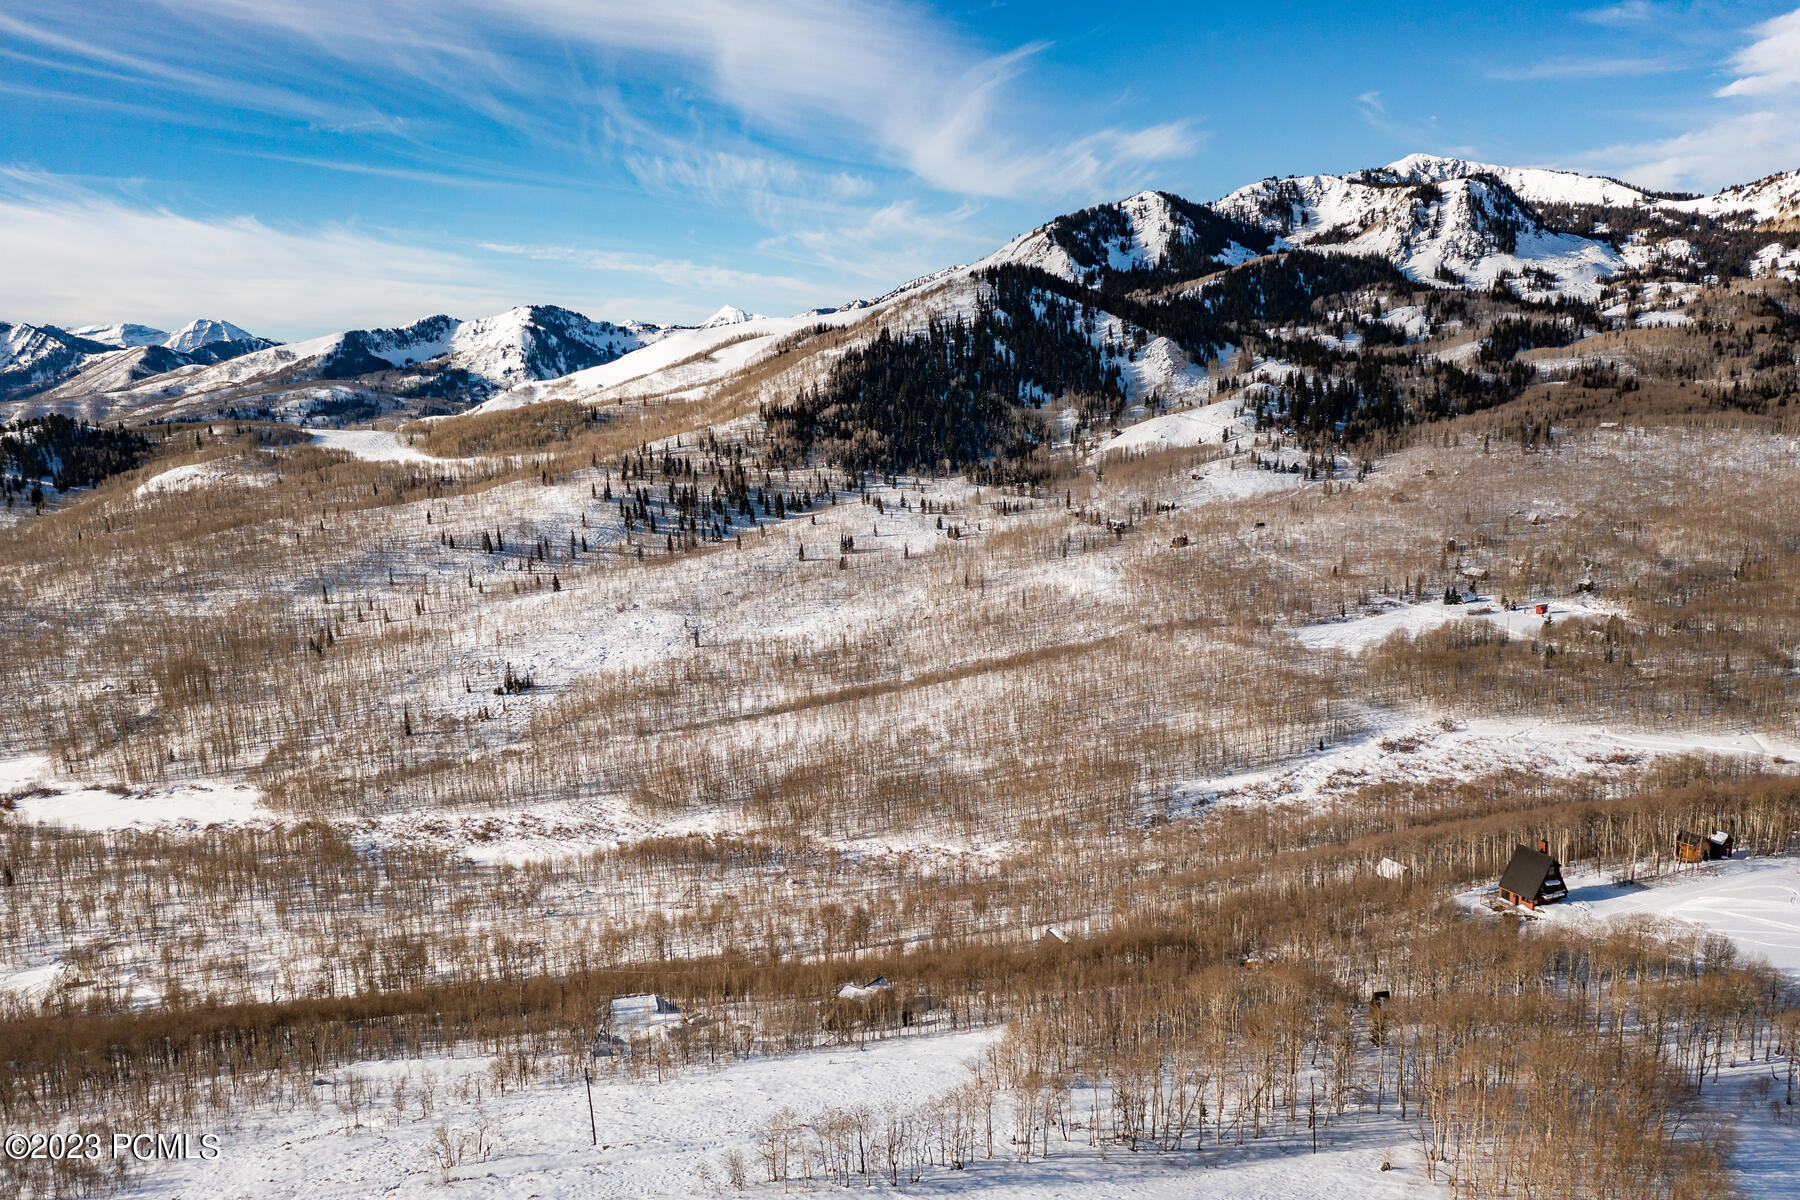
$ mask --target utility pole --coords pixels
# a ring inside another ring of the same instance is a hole
[[[590,1115],[590,1129],[593,1146],[598,1146],[597,1129],[592,1094],[592,1076],[591,1067],[584,1067],[584,1079],[586,1086],[587,1101]]]

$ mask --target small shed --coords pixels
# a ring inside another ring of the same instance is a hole
[[[1568,891],[1560,871],[1560,864],[1544,849],[1535,850],[1521,845],[1516,848],[1499,883],[1499,899],[1520,907],[1535,909],[1544,904],[1557,902],[1566,898]]]
[[[1388,857],[1382,857],[1375,867],[1375,872],[1383,878],[1391,880],[1401,879],[1408,873],[1409,869],[1406,865]]]
[[[1681,862],[1692,863],[1717,860],[1730,858],[1734,845],[1733,835],[1726,831],[1716,831],[1708,837],[1688,830],[1680,830],[1676,840],[1676,856]]]

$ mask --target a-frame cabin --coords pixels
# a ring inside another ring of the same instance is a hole
[[[1559,901],[1567,898],[1568,890],[1560,872],[1560,864],[1544,849],[1534,850],[1525,846],[1517,846],[1499,884],[1499,899],[1520,907],[1535,909],[1542,905]]]

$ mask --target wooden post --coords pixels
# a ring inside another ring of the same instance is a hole
[[[584,1067],[584,1079],[586,1086],[587,1101],[590,1115],[590,1129],[593,1146],[598,1146],[597,1133],[597,1123],[595,1117],[592,1095],[592,1075],[590,1067]]]

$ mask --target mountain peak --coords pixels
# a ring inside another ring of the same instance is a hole
[[[700,328],[716,328],[763,319],[760,315],[750,313],[736,306],[725,305],[701,324]]]
[[[196,318],[180,330],[169,336],[162,344],[168,348],[180,352],[187,352],[215,342],[256,340],[252,334],[226,321],[204,318]]]

